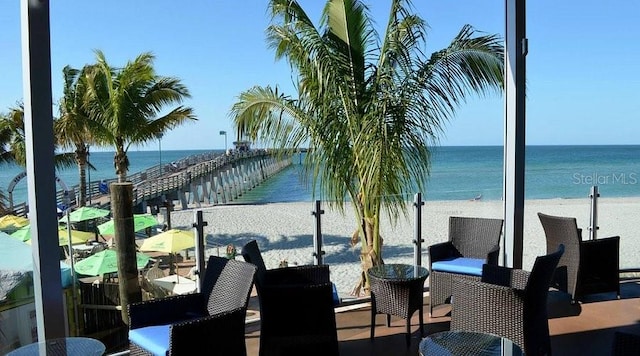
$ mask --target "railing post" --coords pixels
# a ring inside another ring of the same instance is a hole
[[[425,241],[421,236],[422,226],[421,215],[422,207],[424,204],[421,197],[421,193],[419,192],[414,195],[414,210],[415,214],[414,221],[414,238],[413,242],[414,246],[414,266],[421,266],[421,259],[422,253],[421,248],[422,250],[421,243]]]
[[[315,265],[319,265],[323,264],[323,256],[325,253],[322,249],[322,243],[321,220],[321,215],[324,214],[324,210],[321,209],[320,204],[320,200],[315,200],[315,208],[312,212],[312,214],[315,218],[314,241],[314,253],[313,251],[314,263]]]
[[[597,240],[597,231],[599,228],[597,224],[597,202],[599,195],[600,197],[598,190],[598,186],[592,186],[590,192],[589,197],[591,201],[590,214],[589,237],[590,240]]]
[[[207,221],[203,221],[203,214],[202,210],[197,210],[195,213],[195,221],[192,226],[196,229],[196,243],[195,248],[196,260],[197,292],[201,292],[202,288],[203,278],[205,269],[204,252],[205,248],[204,227],[208,225]]]

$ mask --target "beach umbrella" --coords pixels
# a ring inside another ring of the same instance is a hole
[[[58,223],[76,222],[80,222],[88,220],[91,220],[106,216],[110,214],[110,210],[102,209],[91,207],[83,206],[70,213],[69,217],[65,216],[60,219]]]
[[[195,238],[193,232],[175,229],[169,230],[145,239],[140,247],[140,251],[148,251],[163,252],[172,254],[185,249],[190,248],[195,246]]]
[[[140,231],[148,227],[158,225],[158,221],[153,215],[149,214],[133,214],[134,224],[134,231]],[[114,228],[114,220],[112,219],[98,226],[99,232],[104,235],[112,235],[115,233]]]
[[[18,229],[25,226],[29,224],[29,220],[27,218],[10,214],[0,217],[0,230],[11,230]]]
[[[84,243],[89,240],[94,238],[95,234],[91,232],[80,231],[76,230],[71,230],[71,244],[79,244]],[[31,237],[30,224],[17,230],[13,233],[9,235],[15,239],[31,244]],[[58,230],[59,246],[66,246],[69,244],[68,237],[69,239],[69,234],[68,230],[64,227],[59,226]]]
[[[98,276],[107,273],[117,272],[117,251],[110,249],[106,249],[79,261],[74,264],[74,269],[78,274],[94,276]],[[150,257],[142,253],[138,252],[136,255],[136,262],[138,269],[142,269],[148,264]]]

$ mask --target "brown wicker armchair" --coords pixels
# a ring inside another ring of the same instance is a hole
[[[451,296],[451,288],[453,275],[462,275],[471,280],[480,280],[483,263],[497,265],[500,248],[500,239],[502,232],[503,220],[499,219],[464,217],[449,217],[449,241],[429,246],[429,267],[430,275],[429,279],[430,313],[432,315],[434,307],[447,303]]]
[[[610,237],[583,241],[575,218],[554,216],[538,213],[539,218],[545,232],[547,245],[547,253],[556,249],[559,244],[563,244],[566,250],[559,263],[553,278],[551,286],[569,294],[574,302],[580,300],[587,294],[610,292],[615,292],[618,298],[620,294],[619,273],[619,236]]]
[[[509,339],[522,348],[526,355],[547,355],[551,353],[547,311],[547,297],[553,273],[564,251],[564,246],[560,245],[555,253],[537,257],[531,272],[484,264],[481,281],[475,281],[454,276],[451,324],[451,330],[462,330],[495,334]]]
[[[246,310],[253,285],[256,267],[250,263],[211,256],[207,264],[202,289],[199,293],[171,296],[164,298],[129,304],[129,335],[131,355],[150,355],[154,354],[179,355],[189,354],[194,350],[210,350],[213,354],[246,356],[246,345],[244,339]]]
[[[339,354],[335,316],[333,286],[330,280],[328,265],[309,265],[271,269],[267,270],[256,241],[252,240],[243,247],[241,252],[245,261],[257,265],[256,284],[260,307],[260,343],[259,356],[314,355],[325,355],[330,356]]]

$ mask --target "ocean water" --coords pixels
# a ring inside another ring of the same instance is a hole
[[[640,144],[631,146],[528,146],[526,151],[525,194],[526,199],[578,198],[588,197],[592,186],[597,184],[601,197],[619,197],[640,196]],[[503,147],[497,146],[461,147],[446,146],[434,149],[431,174],[428,178],[427,191],[422,193],[424,200],[467,200],[479,197],[484,200],[502,200],[503,182]],[[271,202],[312,201],[311,190],[300,181],[300,165],[293,165],[244,197],[249,202]],[[414,193],[405,199],[412,200]]]
[[[582,198],[589,196],[591,186],[597,184],[601,197],[619,197],[640,196],[640,145],[614,146],[527,146],[526,153],[525,195],[527,199]],[[431,174],[428,178],[427,192],[422,192],[424,200],[466,200],[481,196],[482,200],[498,200],[502,198],[502,183],[503,149],[499,146],[472,146],[456,147],[449,146],[434,148]],[[294,164],[240,198],[236,203],[256,203],[312,201],[312,189],[301,180],[300,157],[296,155],[293,160]],[[159,164],[161,159],[164,164],[186,157],[211,151],[187,150],[183,151],[163,151],[161,158],[158,151],[133,151],[128,154],[131,164],[130,174]],[[91,152],[91,163],[98,169],[91,172],[91,181],[115,177],[111,152]],[[3,167],[0,171],[0,188],[4,191],[12,178],[21,171],[18,167]],[[59,176],[69,187],[78,183],[78,174],[76,168],[59,172]],[[26,179],[17,185],[14,191],[14,201],[19,202],[26,199]],[[413,200],[413,193],[406,199]]]

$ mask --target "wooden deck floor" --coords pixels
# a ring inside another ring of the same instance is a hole
[[[640,335],[640,278],[621,281],[621,298],[617,299],[614,293],[592,295],[589,300],[572,306],[564,294],[551,291],[548,304],[550,315],[549,322],[553,355],[610,355],[614,331],[624,331]],[[421,339],[419,332],[417,313],[412,319],[412,336],[410,348],[406,347],[404,335],[405,325],[404,321],[393,317],[391,327],[386,328],[384,315],[378,315],[376,321],[376,338],[371,342],[369,338],[370,328],[370,306],[366,303],[357,308],[336,313],[336,318],[341,356],[361,356],[365,355],[378,356],[391,356],[418,355],[418,345]],[[430,318],[428,312],[429,298],[427,294],[424,299],[424,309],[425,335],[449,329],[450,317],[446,315]],[[258,356],[259,344],[259,322],[248,324],[246,337],[248,356]],[[257,302],[253,296],[249,308],[256,308]],[[447,312],[444,308],[433,312],[437,316]]]

